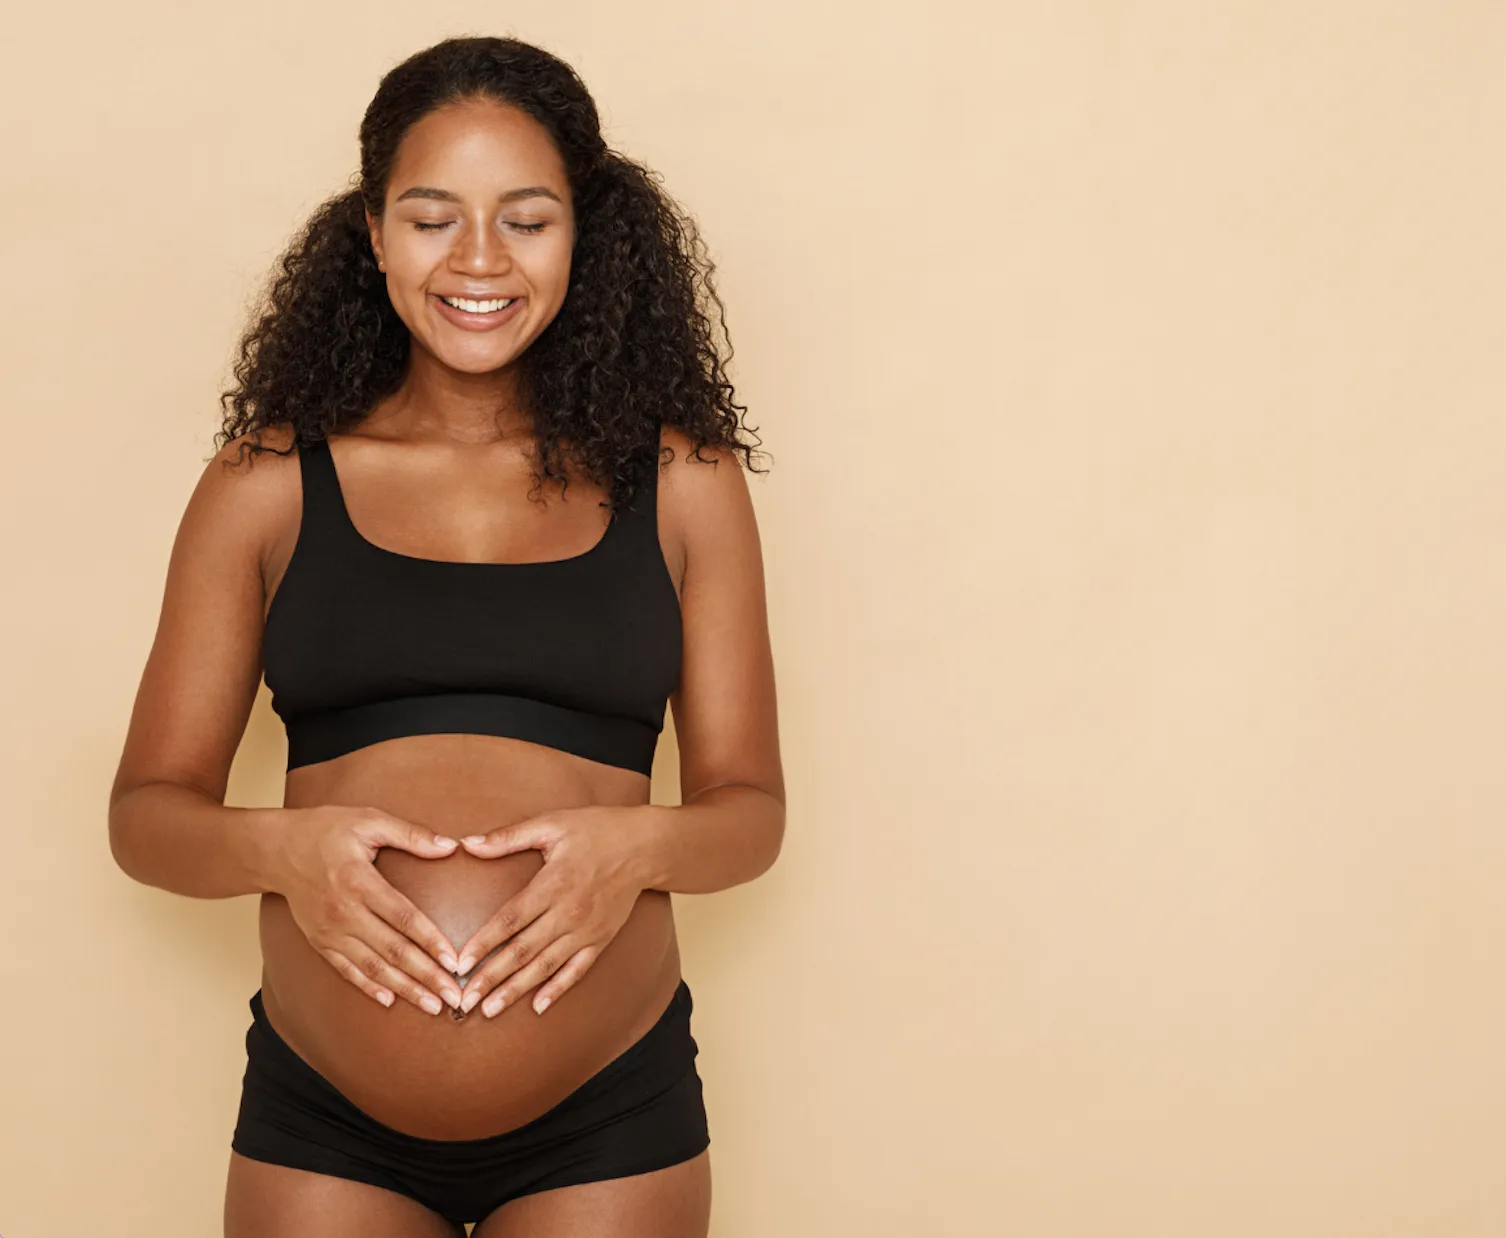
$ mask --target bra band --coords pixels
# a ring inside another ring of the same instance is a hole
[[[358,705],[297,715],[286,721],[288,744],[287,769],[317,763],[383,740],[418,734],[461,733],[493,735],[539,743],[603,763],[650,775],[659,732],[642,722],[573,709],[520,696],[493,693],[461,692],[395,698]]]

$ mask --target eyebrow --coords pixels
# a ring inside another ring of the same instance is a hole
[[[425,186],[416,186],[406,190],[394,200],[395,204],[411,198],[429,199],[457,203],[461,201],[460,196],[450,191],[438,188]],[[545,197],[558,203],[562,201],[555,192],[545,186],[532,186],[510,190],[498,196],[498,203],[507,203],[530,197]]]

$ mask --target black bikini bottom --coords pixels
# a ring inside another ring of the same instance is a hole
[[[249,1002],[253,1020],[246,1036],[247,1063],[232,1148],[247,1158],[377,1185],[407,1195],[454,1223],[476,1222],[512,1199],[538,1191],[653,1171],[698,1156],[710,1143],[701,1081],[694,1064],[698,1049],[690,1030],[692,995],[683,978],[664,1013],[645,1035],[550,1110],[518,1128],[475,1140],[434,1140],[412,1136],[382,1124],[357,1107],[290,1047],[268,1022],[259,989]]]

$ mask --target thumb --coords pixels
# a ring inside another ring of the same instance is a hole
[[[438,858],[452,854],[457,844],[455,839],[409,821],[386,814],[378,814],[365,822],[359,831],[363,839],[375,847],[389,847],[406,851],[424,858]]]

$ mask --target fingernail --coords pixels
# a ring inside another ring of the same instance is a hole
[[[488,1017],[492,1017],[499,1013],[503,1005],[503,997],[499,994],[493,994],[486,1002],[483,1006],[483,1013]]]
[[[445,1001],[453,1008],[458,1008],[461,998],[459,991],[446,988],[442,990]]]
[[[390,1007],[394,999],[391,993],[384,991],[378,995],[378,1000],[386,1007]]]
[[[548,997],[543,997],[536,1002],[535,1009],[537,1014],[542,1014],[549,1005],[552,999]]]
[[[479,991],[473,990],[465,995],[463,999],[461,1008],[464,1012],[468,1012],[472,1010],[480,999]]]
[[[482,844],[486,841],[484,836],[466,836],[463,841],[468,844],[478,845]]]
[[[428,1012],[436,1015],[440,1012],[441,1004],[437,998],[430,994],[426,994],[421,1000],[420,1005]]]
[[[459,962],[454,969],[457,974],[463,975],[469,972],[475,966],[475,961],[473,957],[468,954],[461,958]]]
[[[440,962],[446,969],[452,972],[459,970],[456,960],[453,955],[448,952],[442,952],[440,956]]]
[[[455,846],[456,840],[452,837],[435,834],[435,841],[436,845],[445,846]]]

